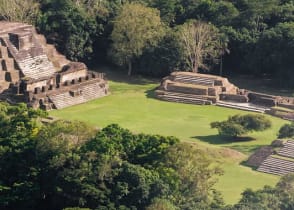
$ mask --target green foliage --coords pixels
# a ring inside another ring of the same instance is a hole
[[[224,121],[226,122],[212,122],[211,124],[211,128],[217,128],[220,135],[229,136],[234,136],[232,137],[240,136],[246,133],[246,131],[243,127],[243,126],[239,124],[235,124],[234,122],[230,122]]]
[[[212,129],[213,128],[217,128],[219,132],[220,135],[229,136],[234,136],[232,137],[240,136],[249,132],[256,131],[262,131],[270,128],[271,126],[271,122],[268,118],[263,115],[260,115],[248,114],[246,115],[241,115],[243,116],[238,115],[230,116],[227,121],[217,122],[213,122],[210,124]]]
[[[294,123],[290,123],[292,124],[286,124],[281,127],[278,134],[278,138],[290,138],[294,137]]]
[[[0,0],[0,19],[27,22],[35,24],[40,32],[46,35],[47,41],[55,46],[70,59],[83,61],[89,64],[96,64],[109,62],[120,65],[129,65],[129,74],[133,64],[137,72],[155,76],[164,76],[175,70],[184,70],[189,68],[185,59],[187,55],[179,46],[180,38],[173,39],[170,35],[171,31],[192,19],[201,22],[206,22],[214,25],[216,30],[224,35],[227,44],[220,44],[220,51],[214,59],[204,59],[203,66],[208,66],[216,73],[223,65],[226,73],[241,73],[252,74],[260,76],[267,75],[274,79],[276,84],[282,86],[293,86],[294,82],[291,69],[293,65],[293,48],[292,43],[293,35],[294,5],[293,1],[271,0],[250,1],[246,0],[196,0],[134,0],[126,1],[114,0],[108,1],[104,0],[98,1],[90,0],[27,0],[23,1],[15,0]],[[132,8],[127,5],[138,5],[152,12],[148,18],[147,13],[142,17],[139,12],[147,11]],[[168,30],[161,29],[160,17]],[[168,33],[166,37],[162,39],[164,32]],[[221,63],[218,59],[221,54]],[[122,11],[126,14],[123,18]],[[229,50],[230,54],[225,54]],[[109,56],[107,61],[107,51]],[[130,17],[132,14],[135,18]]]
[[[167,197],[173,201],[175,206],[176,206],[180,209],[190,210],[188,209],[205,209],[209,207],[213,203],[217,203],[219,204],[223,201],[216,201],[212,195],[213,193],[213,186],[216,181],[216,175],[222,175],[222,170],[216,166],[215,166],[213,161],[205,154],[205,152],[189,144],[185,143],[181,143],[170,147],[165,157],[165,164],[174,170],[168,171],[163,171],[166,173],[170,173],[177,179],[172,179],[171,178],[172,182],[168,184],[175,189],[175,193],[168,193]]]
[[[34,158],[35,137],[38,132],[39,128],[37,121],[37,118],[42,115],[47,115],[42,111],[37,111],[27,108],[26,104],[21,104],[13,106],[4,103],[0,103],[0,150],[0,190],[1,188],[0,209],[9,206],[14,208],[31,209],[29,208],[37,203],[35,195],[38,193],[38,186],[37,182],[38,176],[38,167]]]
[[[115,124],[110,125],[97,132],[82,122],[57,121],[43,126],[36,133],[34,124],[30,124],[39,115],[22,105],[12,107],[5,104],[1,104],[2,125],[6,126],[5,135],[8,135],[7,131],[12,131],[11,138],[4,138],[0,140],[1,145],[0,162],[3,166],[0,170],[1,208],[44,209],[78,209],[82,208],[97,209],[142,209],[156,205],[176,207],[173,209],[190,209],[199,206],[207,208],[212,203],[220,203],[212,195],[212,187],[215,182],[213,177],[219,174],[219,169],[212,165],[214,163],[204,153],[184,144],[178,144],[179,140],[174,137],[165,137],[157,135],[133,134],[128,130],[122,128]],[[23,126],[18,132],[22,134],[18,136],[16,141],[13,137],[18,133],[13,129],[21,121]],[[12,144],[14,140],[23,145]],[[187,205],[189,201],[193,202]],[[181,202],[177,202],[180,198]]]
[[[284,23],[279,23],[274,27],[264,32],[260,38],[258,42],[255,50],[251,57],[255,58],[249,63],[254,71],[259,74],[271,74],[275,76],[281,86],[290,86],[294,84],[291,74],[292,74],[291,67],[293,64],[292,56],[294,55],[294,46],[292,42],[294,35],[294,22],[288,22]]]
[[[254,191],[248,189],[244,191],[242,195],[242,199],[235,206],[227,209],[235,210],[248,209],[257,210],[261,209],[268,210],[288,210],[293,209],[294,205],[294,176],[292,173],[281,178],[280,182],[274,187],[265,186],[262,190]]]
[[[216,60],[220,57],[221,53],[221,35],[218,30],[214,25],[207,23],[195,20],[189,20],[182,25],[178,27],[178,38],[180,41],[183,54],[189,71],[198,72],[199,69],[206,70],[210,69],[207,64],[211,62],[216,63]]]
[[[111,34],[111,38],[113,43],[110,53],[114,60],[118,65],[129,64],[129,70],[128,75],[132,74],[131,73],[133,60],[140,57],[145,49],[156,45],[162,36],[163,32],[163,26],[160,19],[159,12],[155,9],[146,7],[140,4],[134,3],[128,3],[122,6],[121,11],[118,16],[114,19],[114,23],[113,30]]]
[[[10,1],[4,0],[0,0],[0,20],[11,21],[15,21],[28,23],[33,24],[38,20],[40,13],[40,6],[39,1],[35,0],[26,0],[22,1],[18,0],[8,0]]]
[[[49,42],[56,44],[58,49],[66,55],[69,59],[74,60],[89,60],[93,54],[93,43],[97,33],[101,30],[94,17],[89,15],[83,8],[77,6],[70,0],[49,0],[43,2],[41,8],[42,12],[42,16],[40,20],[37,25],[40,29],[46,36]]]
[[[186,69],[186,64],[185,55],[182,48],[181,49],[181,44],[178,38],[175,30],[170,29],[166,31],[166,35],[159,42],[157,46],[145,50],[141,57],[136,62],[137,71],[142,74],[156,76],[156,77],[161,76],[165,76],[176,70],[181,70]]]
[[[150,205],[145,209],[148,210],[177,210],[177,207],[175,206],[167,200],[166,199],[162,199],[156,198],[158,199],[154,199]]]

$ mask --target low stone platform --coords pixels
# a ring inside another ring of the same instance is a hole
[[[196,73],[186,72],[174,72],[169,76],[165,77],[162,81],[160,86],[156,89],[156,97],[163,100],[180,102],[187,103],[206,105],[216,104],[220,100],[221,96],[223,98],[231,99],[231,95],[235,96],[239,93],[239,89],[228,81],[227,79],[222,77],[210,75]],[[238,100],[247,102],[248,100],[247,96],[243,95],[245,96],[240,96]]]
[[[209,105],[213,104],[224,107],[256,112],[272,114],[271,108],[278,106],[294,110],[294,98],[270,95],[251,91],[243,89],[240,89],[233,84],[229,82],[227,78],[213,75],[203,74],[188,72],[174,72],[163,79],[160,85],[155,92],[155,94],[158,99],[174,102],[187,103],[201,105]],[[288,119],[294,119],[293,115],[289,113]]]
[[[252,166],[257,168],[257,171],[277,175],[285,175],[290,173],[294,173],[294,140],[287,140],[289,141],[281,140],[274,140],[270,146],[264,146],[260,148],[252,154],[246,162],[247,165]]]

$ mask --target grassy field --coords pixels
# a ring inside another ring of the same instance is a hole
[[[153,98],[153,90],[157,86],[159,81],[149,80],[141,78],[127,78],[110,75],[110,83],[111,95],[106,97],[83,104],[56,111],[51,111],[49,115],[64,119],[75,120],[81,120],[100,128],[112,123],[116,123],[137,133],[142,132],[152,134],[170,135],[175,136],[182,140],[197,144],[201,148],[205,149],[220,161],[225,172],[215,187],[222,192],[226,203],[231,204],[236,203],[240,197],[241,192],[247,188],[257,189],[261,188],[265,185],[274,185],[278,181],[279,177],[260,173],[253,170],[240,164],[251,153],[259,146],[268,144],[276,138],[276,134],[281,125],[286,122],[277,118],[269,117],[273,124],[272,129],[264,132],[249,134],[255,140],[240,142],[233,142],[229,139],[222,139],[217,135],[217,131],[210,128],[209,124],[213,121],[225,120],[229,115],[240,114],[244,114],[247,112],[213,106],[202,106],[164,102]]]

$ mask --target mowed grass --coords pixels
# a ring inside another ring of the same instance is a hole
[[[224,139],[219,137],[216,130],[210,128],[210,122],[215,121],[225,120],[228,116],[236,114],[245,114],[248,112],[214,106],[201,106],[166,102],[158,100],[153,97],[153,92],[159,81],[148,80],[141,78],[127,78],[119,79],[115,77],[109,81],[111,93],[109,96],[83,104],[55,111],[51,111],[50,115],[63,119],[84,121],[96,127],[102,128],[111,123],[116,123],[136,133],[142,132],[150,134],[158,134],[178,137],[181,141],[188,141],[192,143],[197,144],[200,148],[205,149],[219,160],[224,171],[224,175],[219,178],[216,188],[222,192],[226,203],[231,204],[236,203],[240,197],[245,188],[259,189],[266,185],[275,185],[279,179],[279,177],[257,172],[240,164],[251,153],[260,146],[268,144],[275,139],[278,130],[286,121],[277,118],[269,117],[273,124],[272,129],[262,132],[249,134],[255,139],[249,141],[233,142],[232,139]]]

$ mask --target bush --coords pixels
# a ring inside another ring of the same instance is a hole
[[[286,124],[281,127],[278,134],[278,138],[290,138],[294,136],[294,123],[290,123],[292,124]]]
[[[227,121],[217,122],[213,122],[210,124],[212,129],[213,128],[217,128],[220,135],[237,137],[252,131],[262,131],[267,129],[271,127],[271,121],[263,115],[249,114],[245,115],[241,115],[243,116],[238,115],[230,116]]]

